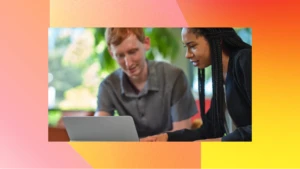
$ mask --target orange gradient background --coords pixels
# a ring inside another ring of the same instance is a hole
[[[0,59],[1,95],[1,110],[0,129],[1,133],[0,156],[0,167],[35,168],[53,168],[57,167],[68,168],[177,168],[299,168],[299,138],[300,108],[298,101],[300,93],[299,67],[300,59],[299,47],[300,29],[299,4],[294,0],[269,0],[265,1],[251,0],[212,0],[208,1],[200,0],[110,0],[79,0],[23,1],[3,1],[0,7],[0,17],[2,24],[0,34],[1,55]],[[170,27],[203,26],[207,27],[216,26],[251,27],[253,32],[252,108],[253,114],[253,143],[208,143],[171,143],[47,143],[47,68],[48,62],[47,40],[48,27],[107,27],[109,26]]]

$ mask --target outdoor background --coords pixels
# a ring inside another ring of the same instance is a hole
[[[49,125],[55,125],[60,118],[63,111],[95,111],[97,104],[97,95],[98,87],[102,80],[109,74],[119,68],[116,63],[109,54],[104,37],[105,28],[49,28],[48,33],[48,48],[49,52],[48,59],[48,98],[49,120]],[[146,57],[150,60],[162,61],[170,63],[183,69],[187,77],[192,91],[196,100],[198,99],[198,90],[197,69],[185,57],[185,49],[181,41],[181,28],[144,28],[146,35],[150,37],[151,41],[151,48],[147,53]],[[250,28],[234,28],[245,42],[252,44],[252,32]],[[211,69],[209,66],[206,71],[206,97],[210,97],[212,93],[211,76]]]

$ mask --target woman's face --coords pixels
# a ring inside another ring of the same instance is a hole
[[[190,60],[195,67],[197,67],[201,69],[205,68],[211,65],[210,49],[209,44],[205,37],[203,36],[198,36],[198,38],[195,34],[188,30],[188,28],[183,28],[181,33],[182,39],[182,41],[184,45],[187,49],[185,56],[186,58]]]

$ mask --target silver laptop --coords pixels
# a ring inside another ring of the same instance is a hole
[[[139,141],[139,139],[133,119],[131,116],[87,116],[73,117],[67,116],[69,117],[63,117],[63,119],[70,141],[74,142],[83,141],[98,141],[102,142],[103,141],[107,142],[108,141],[117,141],[115,142],[124,141]]]

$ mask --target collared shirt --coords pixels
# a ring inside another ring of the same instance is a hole
[[[170,64],[163,62],[147,61],[148,67],[148,77],[144,87],[139,93],[136,92],[127,75],[120,69],[117,70],[104,79],[102,83],[100,84],[98,94],[97,111],[104,111],[113,115],[115,110],[121,115],[128,115],[133,117],[139,137],[144,137],[157,134],[171,130],[173,127],[172,123],[190,118],[197,113],[197,108],[192,94],[188,86],[189,86],[184,72],[180,69]]]

